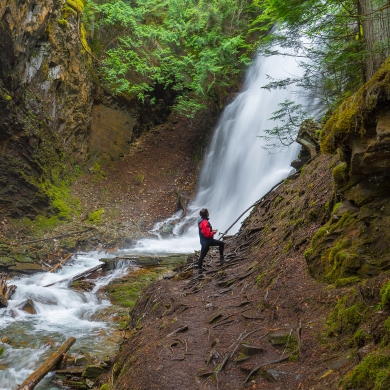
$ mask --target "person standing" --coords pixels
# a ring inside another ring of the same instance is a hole
[[[198,260],[198,273],[202,275],[203,269],[203,261],[209,250],[211,246],[219,246],[220,262],[221,266],[224,262],[224,249],[225,243],[222,241],[214,239],[214,235],[216,234],[217,230],[213,230],[211,225],[209,221],[209,213],[207,209],[203,208],[200,212],[200,218],[198,221],[199,235],[200,239],[201,249],[200,256]]]

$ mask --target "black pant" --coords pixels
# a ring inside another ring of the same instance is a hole
[[[200,256],[198,260],[198,269],[201,270],[202,270],[203,261],[208,252],[210,248],[210,246],[218,246],[219,248],[220,257],[223,258],[223,254],[225,243],[222,241],[214,239],[212,239],[209,244],[205,245],[202,245],[201,250]]]

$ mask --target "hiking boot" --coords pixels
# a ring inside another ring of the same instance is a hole
[[[224,256],[220,256],[220,264],[222,267],[225,263],[225,261]]]

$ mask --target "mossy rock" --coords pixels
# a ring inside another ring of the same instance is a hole
[[[370,80],[363,85],[357,92],[342,103],[325,124],[321,136],[321,152],[332,154],[347,140],[349,135],[354,135],[361,136],[366,133],[365,122],[382,100],[386,100],[389,94],[390,76],[390,58],[388,58]]]
[[[16,263],[15,259],[14,259],[10,257],[0,257],[0,266],[11,267],[9,266],[14,266]]]
[[[105,369],[102,367],[98,365],[87,365],[83,371],[82,376],[88,378],[96,378],[101,375],[105,372]]]
[[[13,254],[13,257],[16,262],[21,263],[29,263],[33,262],[33,259],[23,254]]]
[[[388,375],[390,363],[390,351],[385,350],[380,352],[376,352],[365,357],[362,362],[355,367],[353,371],[349,373],[342,381],[342,385],[343,389],[370,389],[377,390],[390,388],[390,375]]]
[[[32,274],[43,271],[43,267],[37,264],[33,263],[19,263],[14,266],[9,267],[9,271],[25,274]]]

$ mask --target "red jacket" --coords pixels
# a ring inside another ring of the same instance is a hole
[[[210,224],[207,219],[204,219],[200,222],[199,227],[201,232],[205,238],[212,238],[214,237],[214,233]]]

